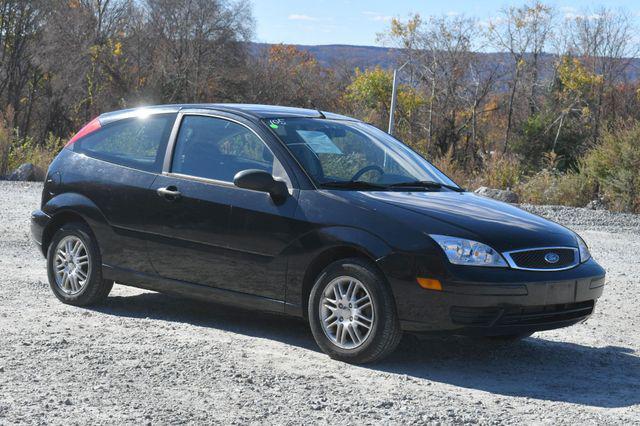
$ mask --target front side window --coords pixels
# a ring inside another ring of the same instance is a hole
[[[72,145],[73,150],[95,158],[130,167],[152,172],[161,172],[167,142],[176,114],[158,114],[142,118],[133,118],[125,119],[108,124],[99,130],[82,138]]]
[[[174,173],[227,182],[232,182],[235,175],[240,171],[251,169],[263,170],[277,177],[282,177],[284,173],[279,162],[260,138],[253,132],[245,126],[221,118],[193,115],[188,115],[183,118],[174,150],[171,171]]]
[[[373,126],[361,122],[306,118],[265,119],[266,124],[287,146],[305,170],[320,186],[324,185],[358,183],[367,183],[381,187],[398,187],[416,182],[427,182],[459,189],[456,184],[422,157],[397,140]]]

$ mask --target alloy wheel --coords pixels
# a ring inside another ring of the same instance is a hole
[[[89,253],[82,240],[78,236],[69,235],[62,239],[58,244],[55,251],[54,269],[56,285],[67,295],[75,295],[80,293],[84,288],[87,282],[91,272],[91,265]]]
[[[343,349],[353,349],[359,347],[369,338],[375,320],[373,301],[369,292],[362,282],[352,277],[342,276],[334,279],[327,285],[320,300],[319,312],[322,329],[329,340],[335,345]]]

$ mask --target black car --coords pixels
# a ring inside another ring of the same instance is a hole
[[[466,192],[417,153],[372,125],[344,116],[314,110],[256,105],[210,104],[157,106],[106,113],[93,120],[71,139],[49,167],[40,209],[32,213],[32,234],[47,258],[48,276],[54,295],[63,302],[84,307],[105,299],[115,283],[306,318],[319,347],[333,358],[356,363],[376,361],[394,350],[403,332],[467,334],[514,340],[537,331],[573,325],[590,316],[605,284],[605,271],[592,259],[583,240],[569,229],[509,205]]]

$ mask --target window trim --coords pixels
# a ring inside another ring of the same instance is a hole
[[[215,179],[200,177],[193,175],[184,174],[180,173],[167,172],[163,172],[162,175],[173,178],[192,181],[219,186],[238,188],[234,184],[233,182],[229,182]]]
[[[168,141],[161,174],[165,176],[194,181],[202,183],[210,184],[227,187],[231,187],[239,189],[232,181],[226,181],[215,179],[180,173],[171,172],[174,151],[177,144],[177,140],[184,116],[199,116],[215,118],[235,123],[251,131],[264,145],[269,150],[273,156],[282,166],[286,178],[285,181],[290,193],[292,193],[294,183],[282,160],[276,154],[265,140],[256,131],[246,124],[231,116],[223,113],[203,111],[179,111],[170,134]]]
[[[164,158],[162,158],[162,145],[166,145],[165,152],[171,141],[173,127],[168,135],[160,141],[156,155],[156,159],[153,164],[154,168],[150,170],[140,167],[135,160],[126,163],[115,161],[112,156],[107,155],[101,156],[99,152],[83,149],[82,145],[82,141],[93,134],[88,134],[77,140],[74,144],[69,147],[64,147],[72,150],[76,154],[117,166],[146,173],[158,175],[162,172],[164,165]],[[114,120],[103,125],[96,134],[111,127],[128,123],[135,121],[139,117],[133,116]],[[147,118],[159,116],[173,116],[173,122],[172,126],[175,126],[175,121],[178,115],[174,112],[157,112],[149,115]],[[158,162],[159,156],[162,160],[159,169],[155,168]],[[166,134],[165,130],[162,135]]]

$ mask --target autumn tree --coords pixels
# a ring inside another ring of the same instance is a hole
[[[356,69],[355,74],[345,93],[345,99],[354,112],[358,112],[362,119],[368,122],[374,123],[378,128],[384,128],[388,124],[392,90],[392,73],[379,67],[369,70],[364,70]]]
[[[603,79],[602,75],[595,74],[586,68],[579,59],[567,56],[563,56],[559,61],[557,76],[558,80],[557,100],[560,106],[558,116],[553,124],[557,123],[557,127],[552,148],[553,153],[556,150],[558,139],[563,128],[563,124],[566,118],[572,115],[582,119],[587,119],[591,116],[590,101],[593,97],[593,89],[601,86]]]
[[[272,45],[249,62],[249,92],[247,96],[251,102],[298,106],[328,110],[339,108],[340,86],[332,70],[321,65],[313,55],[290,45]]]

